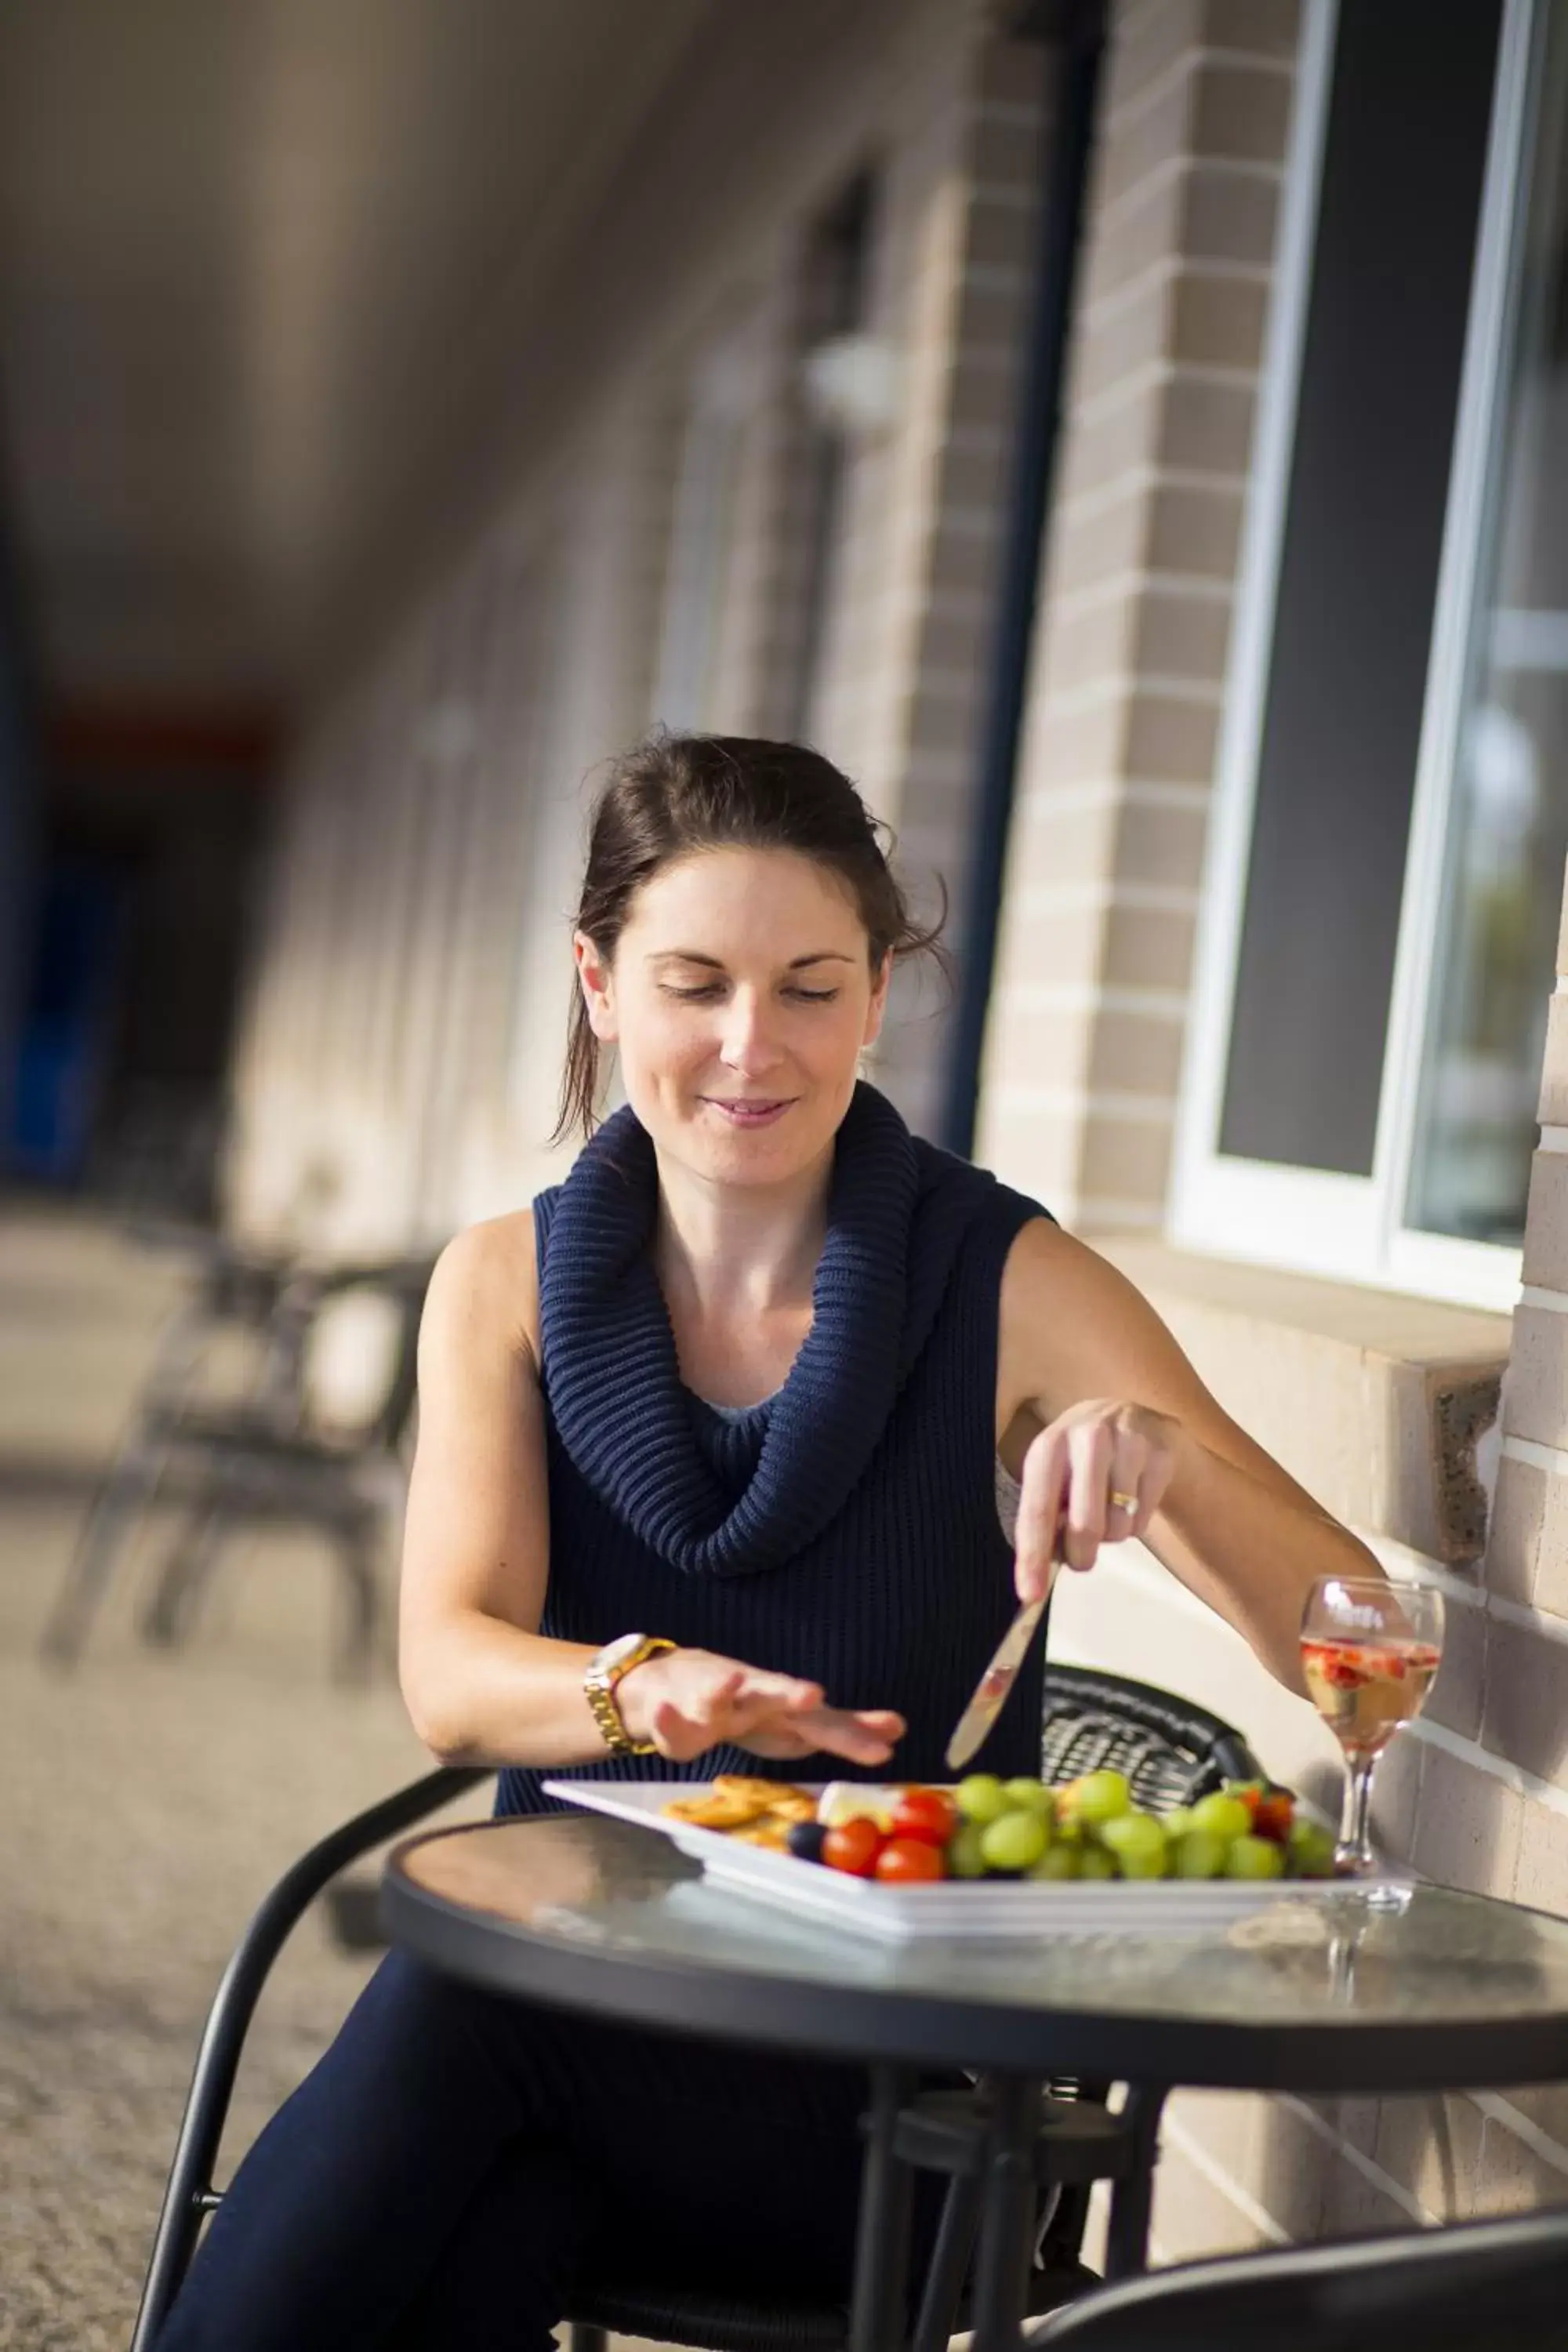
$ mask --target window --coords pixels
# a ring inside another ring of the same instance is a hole
[[[1568,831],[1568,11],[1547,0],[1309,0],[1237,620],[1172,1218],[1184,1244],[1498,1307],[1514,1299]]]
[[[689,387],[674,503],[653,707],[654,719],[677,730],[700,729],[708,723],[713,697],[733,538],[734,514],[744,430],[757,405],[759,368],[754,320],[713,343],[696,370]]]
[[[839,378],[865,356],[876,186],[868,171],[857,173],[812,226],[805,243],[798,325],[805,413],[802,422],[795,499],[801,624],[786,690],[785,735],[810,742],[822,740],[827,647],[839,591],[838,561],[842,543],[850,446]]]

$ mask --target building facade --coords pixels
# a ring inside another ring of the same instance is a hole
[[[1568,1910],[1568,1020],[1564,1015],[1568,598],[1558,506],[1568,474],[1568,8],[1552,0],[1113,0],[1107,12],[1055,467],[1016,774],[973,1150],[1113,1255],[1157,1304],[1221,1401],[1399,1575],[1434,1577],[1447,1595],[1447,1656],[1431,1707],[1381,1769],[1380,1832],[1443,1881]],[[573,897],[594,764],[655,722],[810,736],[841,761],[897,830],[910,880],[965,906],[1042,204],[1063,121],[1054,13],[923,0],[805,4],[728,16],[636,132],[609,202],[560,279],[516,425],[513,468],[326,691],[294,751],[236,1084],[229,1207],[242,1229],[353,1249],[438,1238],[551,1182]],[[1561,2095],[1500,2086],[1477,2096],[1353,2103],[1179,2095],[1166,2129],[1153,2231],[1161,2258],[1568,2197],[1568,2108]],[[1273,1771],[1334,1807],[1339,1770],[1322,1727],[1147,1555],[1127,1547],[1062,1595],[1054,1647],[1185,1690],[1242,1727]],[[876,1072],[915,1126],[935,1132],[952,1042],[952,1011],[928,991],[901,1002]]]

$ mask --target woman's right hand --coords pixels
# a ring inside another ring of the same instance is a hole
[[[633,1739],[650,1742],[670,1761],[688,1761],[718,1745],[731,1744],[767,1759],[792,1760],[825,1751],[865,1766],[884,1763],[906,1727],[902,1718],[890,1711],[838,1709],[826,1706],[822,1686],[696,1649],[678,1648],[647,1659],[620,1678],[615,1694],[623,1722]]]

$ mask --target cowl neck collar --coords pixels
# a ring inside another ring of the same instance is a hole
[[[544,1385],[557,1433],[574,1464],[607,1506],[664,1559],[687,1573],[730,1576],[774,1568],[811,1541],[839,1511],[880,1440],[897,1396],[909,1339],[910,1246],[921,1177],[914,1139],[889,1100],[862,1082],[837,1134],[826,1237],[813,1284],[813,1322],[782,1390],[747,1427],[754,1459],[738,1482],[724,1482],[699,1440],[651,1252],[658,1193],[653,1142],[628,1107],[616,1113],[586,1145],[557,1195],[550,1225],[540,1295]]]

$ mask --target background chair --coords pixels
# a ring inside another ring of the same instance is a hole
[[[147,1381],[125,1443],[89,1514],[44,1636],[44,1654],[57,1664],[74,1664],[141,1516],[171,1476],[187,1507],[141,1622],[145,1639],[170,1644],[186,1638],[228,1538],[239,1524],[293,1522],[317,1528],[331,1540],[346,1602],[338,1662],[344,1674],[369,1671],[383,1631],[378,1557],[384,1521],[403,1492],[416,1403],[417,1328],[433,1260],[425,1256],[299,1269],[214,1246],[191,1306],[173,1325]],[[251,1336],[249,1378],[226,1394],[202,1383],[199,1373],[219,1331],[237,1324]]]
[[[1556,2211],[1456,2225],[1408,2236],[1327,2243],[1193,2263],[1101,2288],[1028,2328],[1026,2340],[1039,2352],[1213,2352],[1217,2346],[1268,2347],[1268,2352],[1388,2352],[1392,2343],[1419,2347],[1419,2352],[1562,2352],[1568,2340],[1568,2213]]]
[[[204,1230],[139,1227],[133,1236],[149,1247],[177,1250],[187,1264],[185,1297],[165,1322],[118,1452],[93,1500],[42,1637],[42,1654],[56,1666],[76,1663],[125,1544],[162,1486],[178,1430],[199,1399],[222,1380],[229,1404],[242,1399],[262,1405],[293,1384],[287,1318],[280,1312],[294,1266],[293,1255],[247,1250]]]
[[[153,2244],[130,2352],[147,2352],[194,2256],[204,2218],[222,2201],[212,2179],[245,2036],[265,1980],[283,1943],[303,1912],[351,1864],[488,1778],[483,1768],[452,1767],[432,1772],[333,1832],[292,1866],[259,1906],[226,1969],[204,2030]],[[1256,1759],[1232,1727],[1188,1702],[1108,1674],[1047,1665],[1043,1722],[1046,1777],[1054,1759],[1119,1750],[1135,1760],[1139,1794],[1159,1788],[1170,1804],[1196,1799],[1229,1777],[1257,1777]],[[605,2279],[585,2284],[572,2300],[572,2352],[602,2352],[609,2331],[724,2352],[847,2352],[847,2308],[752,2304],[691,2284]],[[1090,2186],[1154,2155],[1138,2107],[1110,2113],[1110,2087],[1064,2080],[1051,2084],[1041,2102],[1036,2169],[1042,2187],[1041,2225],[1029,2306],[1037,2313],[1099,2284],[1079,2259]],[[986,2119],[984,2087],[971,2097],[945,2094],[912,2102],[900,2121],[900,2156],[949,2173],[951,2187],[912,2337],[914,2352],[937,2352],[966,2317],[964,2277],[973,2247]]]

